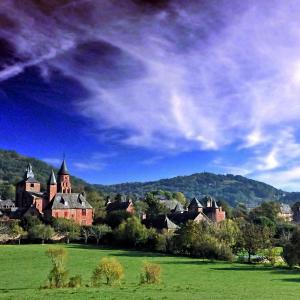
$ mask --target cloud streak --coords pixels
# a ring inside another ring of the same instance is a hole
[[[155,8],[145,2],[122,1],[122,5],[115,1],[101,1],[56,1],[56,6],[43,2],[37,7],[34,0],[27,5],[14,1],[3,1],[0,6],[6,17],[17,16],[11,20],[15,25],[0,30],[0,36],[13,44],[20,61],[5,66],[0,73],[0,80],[4,80],[33,65],[40,67],[45,78],[54,70],[58,70],[63,74],[76,80],[88,91],[90,96],[73,102],[73,109],[79,114],[91,120],[99,131],[113,129],[122,131],[120,142],[128,145],[148,148],[161,151],[180,152],[194,150],[212,150],[218,152],[231,145],[234,153],[248,148],[252,153],[244,163],[252,176],[262,176],[266,172],[272,172],[284,167],[289,168],[298,160],[300,155],[298,139],[300,108],[300,21],[297,14],[300,8],[300,2],[262,1],[190,1],[182,6],[182,1],[174,0],[162,8]]]

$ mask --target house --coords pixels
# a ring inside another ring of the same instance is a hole
[[[41,192],[41,185],[35,177],[31,164],[28,164],[22,181],[17,184],[16,193],[16,204],[21,211],[24,210],[24,214],[30,215],[39,213],[46,217],[62,218],[71,219],[82,225],[92,225],[93,219],[93,208],[87,201],[84,193],[72,193],[72,187],[69,172],[65,161],[64,159],[56,179],[53,169],[50,175],[47,184],[47,191]]]
[[[11,199],[3,200],[0,199],[0,211],[9,211],[14,208],[15,208],[15,204],[14,201],[10,200]]]
[[[151,228],[149,227],[155,228],[159,231],[167,230],[169,232],[173,232],[175,231],[180,227],[177,225],[168,218],[168,216],[164,215],[161,215],[148,219],[143,220],[142,222],[146,227]]]
[[[283,219],[288,222],[291,222],[293,219],[293,212],[290,206],[290,205],[282,203],[280,205],[280,210],[278,214],[278,218],[279,217]]]
[[[153,227],[159,230],[163,228],[167,229],[167,221],[168,221],[177,226],[177,228],[189,221],[199,222],[203,221],[211,223],[215,223],[223,221],[226,217],[225,213],[221,207],[217,205],[216,200],[208,196],[199,201],[196,197],[191,200],[187,210],[184,210],[181,204],[177,204],[175,208],[166,216],[167,220],[166,220],[164,215],[146,217],[146,219],[142,222],[148,227]]]
[[[124,201],[117,201],[111,202],[110,198],[106,203],[106,209],[108,213],[109,213],[113,211],[123,211],[127,212],[131,214],[133,214],[135,210],[134,207],[133,203],[131,199]]]

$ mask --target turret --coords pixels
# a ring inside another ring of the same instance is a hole
[[[58,173],[58,184],[57,189],[59,193],[71,193],[72,190],[71,189],[70,175],[65,160],[63,160],[61,167]]]
[[[47,189],[49,200],[49,202],[54,198],[57,193],[57,183],[54,173],[53,169],[50,175],[49,179],[47,183]]]

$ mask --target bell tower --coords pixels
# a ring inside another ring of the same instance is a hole
[[[58,180],[57,191],[60,193],[68,193],[68,194],[72,192],[71,184],[70,180],[70,176],[66,163],[65,158],[62,163],[61,167],[58,173]]]

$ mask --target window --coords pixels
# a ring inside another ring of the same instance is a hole
[[[82,216],[86,216],[86,209],[82,209]]]
[[[65,210],[64,215],[65,218],[68,217],[68,212],[66,211]]]
[[[58,213],[56,211],[55,216],[57,219],[58,217]]]
[[[30,186],[31,187],[33,188],[34,187],[34,183],[31,183]]]

